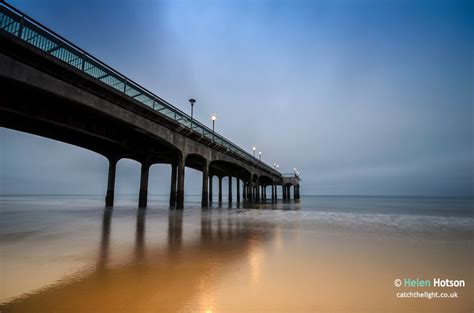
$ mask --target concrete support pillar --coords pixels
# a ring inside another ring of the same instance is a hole
[[[213,175],[210,175],[209,178],[209,200],[210,204],[212,202],[213,194]]]
[[[247,200],[247,191],[248,185],[247,187],[247,182],[243,181],[243,200]]]
[[[272,201],[275,201],[275,184],[273,181],[271,187],[272,188],[271,191],[271,195]]]
[[[300,187],[299,185],[295,185],[294,188],[295,188],[294,191],[294,198],[296,199],[300,199]]]
[[[222,178],[220,175],[218,178],[218,201],[221,202],[222,202]]]
[[[229,176],[228,179],[228,202],[231,203],[232,201],[232,176]]]
[[[184,156],[179,160],[178,164],[177,175],[177,201],[176,208],[179,209],[183,209],[184,205],[184,189],[185,169],[185,158]]]
[[[275,182],[275,200],[279,199],[278,198],[278,186]]]
[[[142,162],[141,167],[140,185],[139,196],[139,205],[138,203],[139,208],[146,208],[147,206],[148,183],[149,179],[149,172],[150,164],[146,163],[147,162]]]
[[[176,206],[177,190],[177,165],[175,164],[171,164],[171,175],[170,194],[170,207],[174,207]]]
[[[282,188],[283,195],[283,199],[285,199],[286,201],[287,197],[287,190],[285,185],[283,185]]]
[[[255,195],[256,200],[260,200],[260,186],[257,180],[256,185],[256,189],[255,187],[256,191],[256,197]]]
[[[241,179],[237,178],[236,185],[236,191],[237,189],[236,194],[237,192],[236,197],[237,203],[240,203],[240,180]]]
[[[109,158],[109,159],[108,180],[105,201],[105,206],[108,207],[113,207],[114,203],[114,193],[115,185],[116,169],[117,159],[113,158]]]
[[[202,178],[202,207],[206,207],[208,206],[209,190],[209,181],[208,168],[207,160],[205,164],[204,163]]]

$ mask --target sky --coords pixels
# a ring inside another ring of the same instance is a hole
[[[326,1],[200,1],[83,1],[9,0],[11,4],[182,110],[189,113],[189,97],[197,99],[194,114],[204,124],[211,125],[209,114],[217,112],[216,131],[248,151],[255,145],[269,164],[278,163],[282,172],[291,172],[295,166],[302,176],[301,194],[334,195],[473,195],[474,158],[473,105],[474,90],[473,71],[474,5],[469,1],[342,0]],[[2,128],[0,132],[1,158],[0,194],[103,194],[106,187],[107,161],[99,155],[74,146]],[[138,194],[139,163],[123,159],[118,165],[117,193]],[[169,165],[152,166],[150,177],[150,193],[165,194],[169,191]],[[186,170],[186,194],[197,194],[200,190],[200,172]]]

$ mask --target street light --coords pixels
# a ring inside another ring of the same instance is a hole
[[[256,148],[254,145],[252,149],[253,151],[253,155],[255,159]]]
[[[259,160],[261,161],[262,156],[262,152],[259,152]]]
[[[295,168],[293,168],[294,174],[297,176],[299,176],[299,171]]]
[[[277,164],[274,162],[273,165],[274,170],[275,169]]]
[[[193,108],[194,104],[196,101],[196,100],[192,98],[190,99],[189,100],[189,101],[191,105],[191,131],[193,128],[192,126],[193,122]]]
[[[214,142],[215,126],[215,122],[217,118],[217,117],[216,113],[213,113],[210,117],[210,118],[212,121],[212,128],[213,136],[213,140]]]

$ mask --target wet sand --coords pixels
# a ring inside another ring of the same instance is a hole
[[[287,312],[471,312],[473,308],[473,239],[468,224],[466,229],[428,229],[397,232],[389,224],[373,221],[366,224],[344,222],[344,215],[334,222],[333,217],[309,222],[304,211],[258,210],[219,208],[204,210],[193,208],[183,212],[160,209],[139,210],[125,207],[111,210],[98,209],[76,210],[59,219],[57,210],[43,210],[35,221],[19,221],[20,231],[1,232],[1,312]],[[434,277],[466,280],[465,288],[396,288],[393,279],[404,277],[430,279]],[[395,296],[398,291],[417,291],[458,292],[458,299],[400,299]]]

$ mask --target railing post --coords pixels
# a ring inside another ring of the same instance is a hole
[[[21,40],[22,38],[22,34],[24,26],[24,17],[23,15],[20,19],[20,23],[18,24],[20,24],[18,34],[18,36]]]
[[[86,63],[85,57],[85,53],[83,53],[82,56],[82,60],[81,71],[84,72],[85,68],[85,61]]]

